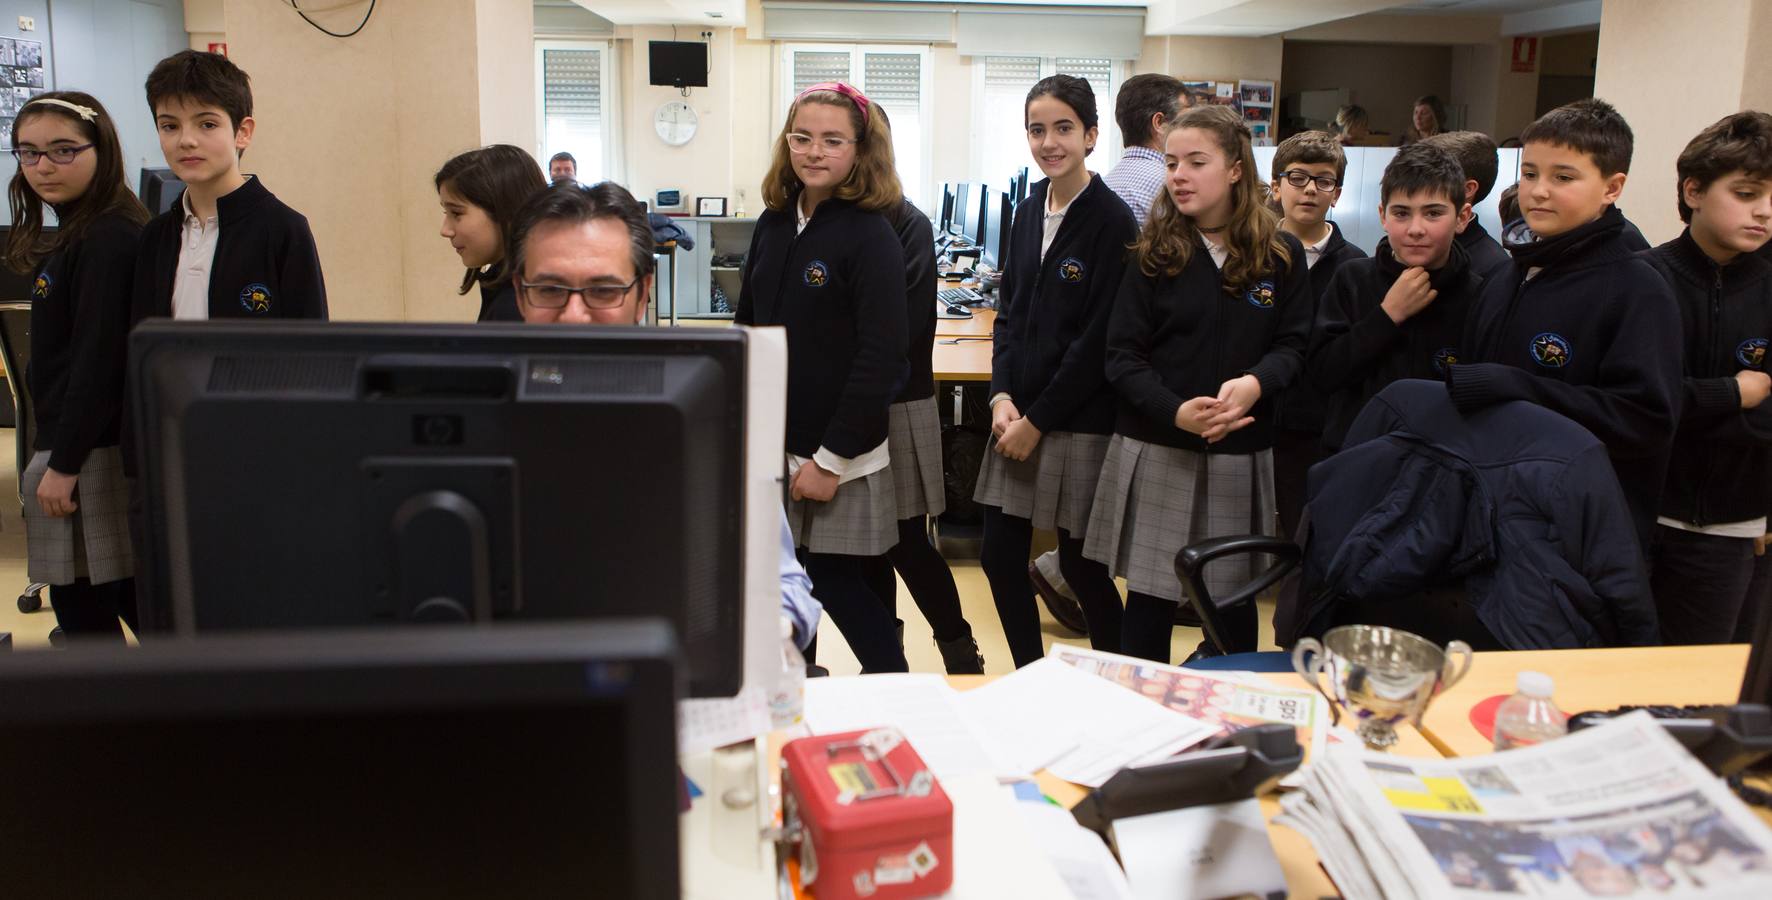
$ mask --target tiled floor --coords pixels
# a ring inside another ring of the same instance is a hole
[[[47,604],[40,612],[19,614],[13,597],[27,585],[24,527],[18,511],[16,473],[12,452],[0,452],[0,575],[0,631],[12,631],[16,648],[45,648],[55,619]],[[1011,661],[985,578],[976,560],[957,560],[951,563],[965,614],[978,640],[989,673],[998,674],[1011,671]],[[913,672],[942,672],[941,662],[928,625],[901,583],[899,587],[898,611],[905,622],[906,654]],[[855,674],[860,667],[828,616],[820,627],[819,662],[836,674]],[[1172,640],[1172,658],[1177,661],[1186,657],[1201,638],[1198,629],[1176,628]],[[1062,641],[1087,645],[1087,639],[1069,633],[1042,611],[1042,630],[1047,643]],[[10,448],[15,437],[12,429],[0,429],[0,448]]]

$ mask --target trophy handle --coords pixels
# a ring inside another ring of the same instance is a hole
[[[1323,690],[1319,677],[1324,667],[1326,658],[1323,646],[1318,640],[1310,637],[1303,637],[1296,642],[1291,654],[1292,664],[1296,672],[1310,684],[1329,704],[1332,715],[1332,724],[1338,724],[1340,710],[1333,697]],[[1311,657],[1307,662],[1306,658],[1307,651]]]
[[[1463,641],[1455,640],[1449,642],[1445,649],[1447,660],[1440,690],[1449,689],[1461,680],[1468,672],[1474,659],[1472,648]],[[1462,657],[1462,663],[1455,663],[1452,657]]]

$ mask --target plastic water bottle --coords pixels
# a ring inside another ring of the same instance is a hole
[[[779,681],[769,699],[770,713],[773,727],[778,730],[795,726],[803,720],[806,661],[794,641],[792,622],[784,616],[780,621],[782,671]]]
[[[1535,745],[1567,734],[1567,716],[1557,708],[1551,699],[1554,685],[1551,677],[1540,672],[1522,671],[1517,675],[1516,692],[1502,703],[1497,711],[1494,730],[1494,748],[1498,751]]]

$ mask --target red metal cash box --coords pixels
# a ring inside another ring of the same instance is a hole
[[[801,883],[819,900],[906,900],[939,895],[950,888],[953,877],[952,840],[953,806],[923,761],[895,728],[801,738],[787,744],[782,750],[784,823],[789,834],[799,832]]]

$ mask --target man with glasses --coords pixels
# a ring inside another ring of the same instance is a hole
[[[526,323],[554,324],[640,325],[644,323],[654,276],[653,237],[644,208],[623,188],[608,181],[587,187],[564,181],[535,194],[517,213],[506,250],[512,269],[519,309]],[[796,642],[803,650],[815,635],[822,608],[811,594],[811,582],[795,556],[792,538],[784,512],[781,522],[780,575],[783,614],[792,624]]]

